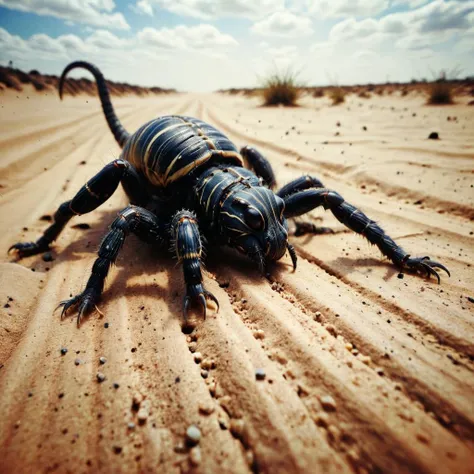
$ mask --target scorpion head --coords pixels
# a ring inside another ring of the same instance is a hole
[[[225,200],[222,206],[219,218],[221,230],[227,239],[229,244],[248,256],[258,264],[260,270],[265,273],[266,262],[280,259],[288,248],[292,253],[292,248],[288,243],[288,228],[287,221],[283,214],[285,206],[284,201],[267,188],[257,186],[245,188],[235,192]]]

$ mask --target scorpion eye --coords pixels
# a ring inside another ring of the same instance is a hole
[[[250,207],[248,207],[245,211],[244,215],[246,224],[253,230],[257,231],[261,231],[264,227],[264,223],[263,218],[261,213],[254,208]]]

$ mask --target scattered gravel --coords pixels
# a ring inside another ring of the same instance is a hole
[[[190,463],[194,466],[198,466],[201,464],[202,458],[201,450],[199,446],[195,446],[190,450],[189,457]]]
[[[68,351],[68,349],[64,347],[60,349],[60,351],[62,355],[65,355]]]
[[[101,383],[105,381],[106,380],[106,376],[102,373],[100,372],[99,371],[96,375],[98,382]]]
[[[81,360],[78,358],[76,358],[74,362],[75,365],[78,366],[81,364]]]
[[[104,357],[100,357],[99,360],[100,364],[102,364],[102,365],[106,363],[107,361],[108,360]]]
[[[428,139],[431,139],[435,140],[439,139],[439,135],[438,132],[431,132],[429,136],[428,135]]]

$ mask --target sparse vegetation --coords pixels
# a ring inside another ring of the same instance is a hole
[[[300,93],[296,80],[296,74],[289,69],[285,72],[276,72],[272,74],[263,81],[263,88],[262,92],[264,100],[264,105],[269,106],[278,105],[291,106],[295,106]]]
[[[455,85],[453,81],[460,73],[459,68],[456,68],[451,71],[441,70],[437,76],[437,79],[429,85],[428,94],[429,94],[427,103],[431,105],[442,105],[453,104],[453,93]]]
[[[335,87],[329,91],[329,97],[332,101],[332,105],[338,105],[345,102],[345,96],[346,94],[344,90],[340,87]]]

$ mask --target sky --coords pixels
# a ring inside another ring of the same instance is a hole
[[[458,77],[474,76],[474,0],[173,0],[0,0],[0,64],[5,65],[11,60],[14,66],[27,71],[37,68],[40,72],[59,75],[70,60],[87,60],[97,65],[108,79],[147,86],[158,86],[190,91],[207,91],[235,87],[260,87],[265,76],[276,71],[294,71],[300,84],[308,86],[335,84],[343,85],[433,79],[443,71],[458,71]]]

